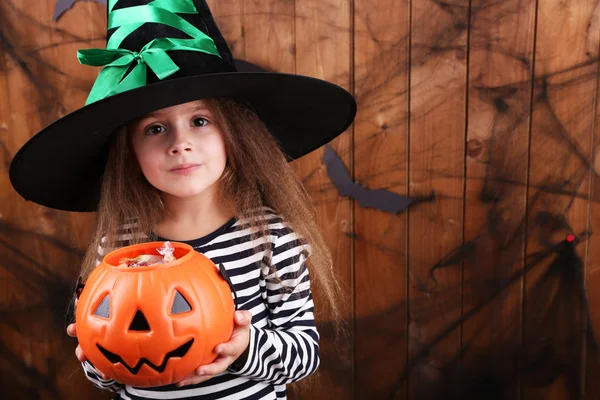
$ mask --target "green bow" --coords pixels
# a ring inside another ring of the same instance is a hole
[[[156,0],[146,5],[131,7],[114,11],[112,9],[118,0],[109,1],[108,29],[118,28],[113,34],[107,44],[106,49],[87,49],[78,51],[78,59],[81,64],[93,66],[104,66],[92,88],[85,105],[109,96],[146,85],[146,66],[150,68],[160,80],[166,78],[180,69],[166,52],[177,50],[196,51],[211,54],[220,57],[214,41],[208,36],[175,13],[198,14],[191,0]],[[147,43],[139,52],[118,48],[126,37],[145,23],[151,22],[164,24],[176,28],[189,35],[192,39],[158,38]],[[134,62],[138,64],[127,74]]]

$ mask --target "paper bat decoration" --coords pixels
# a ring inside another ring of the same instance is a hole
[[[77,0],[58,0],[55,6],[53,17],[52,21],[56,21],[64,12],[72,7]],[[105,5],[107,4],[107,0],[90,0]]]
[[[337,187],[339,195],[349,197],[358,201],[361,207],[369,208],[373,208],[391,213],[396,214],[404,210],[417,201],[428,200],[432,200],[434,195],[423,198],[409,198],[399,194],[383,189],[369,189],[359,183],[352,180],[343,162],[332,148],[326,144],[323,160],[327,167],[328,174],[330,178]]]

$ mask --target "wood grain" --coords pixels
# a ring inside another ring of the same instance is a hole
[[[519,399],[519,380],[511,379],[518,366],[518,355],[520,350],[523,258],[525,242],[525,227],[530,114],[536,1],[508,1],[501,2],[471,1],[469,44],[469,75],[466,156],[466,197],[464,242],[472,244],[472,253],[463,259],[463,315],[473,314],[462,326],[462,345],[465,350],[461,366],[467,375],[487,372],[495,368],[497,379],[505,379],[505,394],[508,398]],[[498,289],[493,286],[487,282],[496,282]]]
[[[462,244],[464,196],[464,166],[466,109],[468,0],[449,3],[428,0],[412,2],[411,37],[410,100],[409,192],[411,196],[425,195],[433,191],[437,194],[436,201],[411,209],[408,214],[409,331],[409,361],[411,368],[409,379],[409,398],[422,398],[420,393],[442,377],[442,359],[457,353],[460,347],[460,330],[439,336],[443,331],[461,317],[460,301],[461,293],[453,288],[461,288],[461,264],[438,269],[430,274],[431,269],[437,262]],[[431,313],[433,306],[435,318],[426,318],[422,313]],[[439,301],[436,294],[453,293],[444,296],[446,301]]]
[[[355,123],[354,152],[354,178],[371,189],[386,189],[404,195],[408,193],[407,173],[409,37],[409,5],[406,1],[388,0],[376,2],[356,2],[354,14],[355,28],[355,91],[359,109]],[[404,395],[406,387],[395,388],[398,379],[406,368],[407,325],[406,304],[406,213],[395,215],[355,205],[355,304],[356,326],[355,349],[356,363],[355,394],[357,398],[386,398],[395,391]]]
[[[587,229],[591,234],[586,247],[588,257],[585,271],[586,285],[586,294],[589,304],[589,318],[585,327],[588,333],[585,337],[585,362],[582,368],[585,372],[584,385],[584,398],[590,400],[600,398],[600,380],[596,378],[600,376],[600,359],[598,355],[600,338],[600,238],[598,234],[600,230],[600,157],[599,153],[600,145],[599,135],[600,129],[600,103],[598,99],[598,90],[600,86],[600,80],[596,78],[595,112],[594,125],[592,130],[591,171],[589,203],[589,211]],[[592,13],[588,30],[590,47],[597,44],[600,33],[600,2],[597,2]],[[597,37],[593,37],[594,33]]]
[[[549,235],[552,242],[563,240],[569,232],[580,236],[587,227],[591,148],[595,106],[598,63],[597,33],[588,31],[597,1],[549,1],[539,2],[537,21],[530,155],[527,237],[527,253],[531,254],[548,246],[539,239]],[[568,281],[556,280],[551,284],[546,279],[552,256],[526,276],[525,284],[523,342],[525,346],[553,343],[553,362],[561,362],[561,367],[553,366],[555,379],[539,388],[524,388],[525,399],[577,399],[581,397],[581,388],[585,374],[582,370],[584,334],[581,328],[585,320],[580,304],[573,299],[575,288],[570,286]],[[550,221],[566,221],[565,228],[548,231],[540,216],[550,216]],[[540,326],[546,326],[546,315],[554,319],[552,332],[541,332]],[[579,245],[575,250],[586,261],[585,246]],[[573,264],[565,264],[563,268],[573,268]],[[541,299],[541,304],[536,306],[534,302]],[[566,304],[575,308],[566,310]]]
[[[351,3],[347,0],[295,0],[295,73],[326,79],[350,91],[352,81],[351,58],[351,21],[350,17]],[[326,242],[332,251],[333,262],[343,287],[347,290],[347,301],[342,306],[341,310],[349,326],[353,327],[353,309],[352,302],[353,294],[352,234],[353,219],[350,199],[339,199],[335,188],[327,176],[326,168],[322,161],[324,147],[294,162],[293,167],[306,186],[317,207],[319,225],[323,230]],[[336,344],[331,340],[331,336],[326,334],[322,341],[322,369],[321,383],[323,392],[318,388],[302,397],[308,399],[321,397],[338,398],[347,398],[353,394],[353,338],[350,330],[350,335],[345,341]],[[352,130],[349,130],[330,143],[348,166],[352,166]],[[330,318],[323,312],[316,316],[318,322],[326,322]],[[319,302],[319,293],[315,293],[315,302]]]
[[[19,398],[69,398],[75,391],[80,396],[92,399],[108,398],[106,394],[89,385],[74,354],[76,343],[67,339],[65,330],[72,286],[78,273],[82,252],[88,241],[91,225],[91,216],[66,213],[27,203],[14,192],[8,180],[8,164],[19,147],[37,131],[57,118],[81,106],[97,72],[76,62],[76,49],[102,44],[105,30],[104,7],[97,4],[79,3],[57,25],[51,22],[54,1],[39,0],[33,8],[23,1],[8,0],[0,5],[0,37],[2,50],[0,118],[3,167],[0,182],[2,195],[0,201],[0,272],[3,297],[0,306],[3,317],[0,325],[3,393],[12,394]],[[83,25],[75,21],[87,21]]]

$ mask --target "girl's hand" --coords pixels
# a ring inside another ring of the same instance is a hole
[[[226,343],[222,343],[216,346],[215,351],[219,355],[213,363],[198,367],[196,371],[177,383],[177,386],[182,386],[201,383],[225,371],[232,363],[243,355],[247,358],[247,351],[249,346],[250,334],[249,332],[252,316],[249,311],[236,311],[234,317],[235,326],[230,340]]]
[[[87,360],[87,358],[84,353],[79,344],[78,344],[75,351],[76,356],[79,361],[83,363],[83,362]],[[74,324],[70,324],[67,328],[67,334],[72,337],[77,337],[76,329],[76,325]],[[109,378],[105,375],[105,374],[100,371],[98,371],[100,375],[101,378],[105,380]]]

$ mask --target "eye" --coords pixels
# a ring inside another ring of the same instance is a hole
[[[208,125],[209,121],[205,118],[201,117],[197,117],[192,120],[192,125],[198,127],[202,127]]]
[[[171,309],[171,314],[179,314],[191,311],[191,307],[189,303],[182,294],[178,291],[176,291],[173,303]]]
[[[148,135],[155,135],[161,133],[163,133],[165,129],[163,126],[159,125],[153,125],[146,129],[145,134]]]
[[[109,294],[107,294],[95,310],[94,315],[105,318],[109,318],[110,314],[110,309]]]

